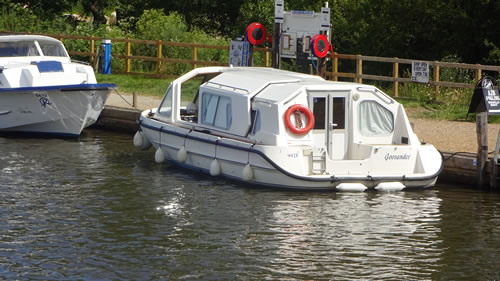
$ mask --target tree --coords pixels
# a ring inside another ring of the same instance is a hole
[[[68,10],[71,10],[71,7],[74,1],[72,0],[9,0],[13,3],[18,3],[24,6],[28,9],[32,11],[43,19],[51,19],[55,15],[59,15]]]

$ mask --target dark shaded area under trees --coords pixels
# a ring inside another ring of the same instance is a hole
[[[500,64],[500,1],[494,0],[473,1],[461,0],[328,0],[332,13],[332,39],[336,52],[344,53],[431,60],[447,59],[460,62],[490,64]],[[166,14],[176,12],[183,17],[188,28],[202,31],[218,38],[231,38],[242,35],[245,28],[248,24],[255,21],[262,22],[271,30],[274,13],[274,0],[113,0],[109,1],[101,0],[0,0],[0,11],[2,17],[9,12],[13,3],[18,3],[17,9],[28,9],[35,18],[30,29],[42,28],[40,22],[49,21],[77,7],[86,15],[93,16],[95,29],[106,22],[105,14],[110,11],[117,10],[119,26],[125,34],[134,34],[135,24],[146,9],[161,9]],[[319,11],[324,4],[325,0],[285,0],[285,10],[310,10]],[[11,26],[21,29],[20,24],[12,24],[3,19],[0,23],[0,28],[4,31],[36,31],[38,30],[5,30]],[[61,33],[72,29],[66,27]]]

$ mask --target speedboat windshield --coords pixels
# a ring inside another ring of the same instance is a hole
[[[21,57],[40,56],[44,56],[67,57],[68,56],[62,44],[58,42],[45,41],[41,40],[22,40],[20,41],[12,41],[0,42],[0,57]],[[37,45],[40,47],[38,49]]]
[[[35,41],[10,41],[6,42],[0,42],[0,57],[16,57],[35,56],[39,56],[41,55],[38,50],[35,44]]]
[[[66,52],[62,44],[58,42],[40,41],[38,41],[39,44],[44,56],[48,56],[65,57],[67,56]]]

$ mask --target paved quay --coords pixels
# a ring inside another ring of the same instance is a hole
[[[468,122],[424,119],[414,118],[410,110],[408,114],[411,123],[413,123],[414,130],[418,137],[427,143],[431,143],[441,151],[446,152],[464,152],[477,153],[477,139],[475,122]],[[123,94],[119,95],[115,93],[111,94],[106,103],[106,107],[117,107],[134,110],[131,106],[132,102],[132,95]],[[137,110],[140,111],[157,107],[161,101],[161,97],[147,96],[137,96]],[[488,150],[492,151],[495,149],[498,133],[500,129],[500,124],[488,124]]]

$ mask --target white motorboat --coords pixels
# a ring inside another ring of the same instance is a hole
[[[116,88],[116,84],[98,84],[91,66],[80,63],[72,62],[62,43],[50,37],[33,35],[2,35],[0,39],[0,133],[20,133],[39,134],[62,137],[78,137],[82,130],[96,122],[110,93]]]
[[[443,156],[433,145],[421,143],[413,131],[402,105],[375,87],[363,84],[326,81],[320,77],[267,68],[208,67],[195,69],[172,82],[158,108],[143,111],[139,119],[140,129],[133,138],[135,146],[144,150],[152,145],[156,149],[155,158],[157,162],[165,161],[197,171],[259,185],[282,188],[314,190],[362,191],[371,189],[380,190],[399,190],[417,187],[432,187],[443,168]],[[199,86],[192,90],[194,82]]]

